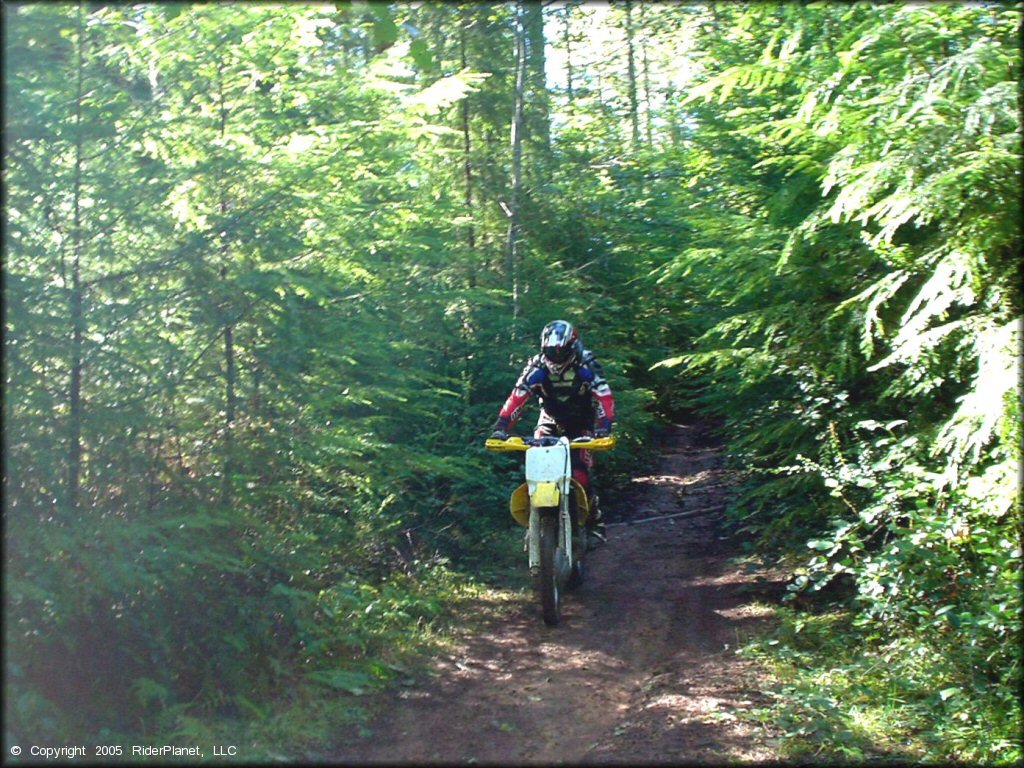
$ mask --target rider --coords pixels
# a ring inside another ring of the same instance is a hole
[[[535,437],[564,435],[572,439],[585,436],[606,437],[611,433],[614,417],[614,397],[604,377],[602,368],[590,351],[584,348],[574,327],[566,321],[555,320],[544,327],[541,333],[541,352],[529,360],[503,406],[493,427],[492,438],[507,440],[509,429],[515,424],[531,395],[536,395],[540,401],[541,411],[534,433]],[[573,450],[572,455],[573,476],[588,493],[591,514],[587,522],[589,547],[597,546],[605,541],[605,527],[597,496],[590,487],[589,471],[593,464],[593,456],[590,450]]]

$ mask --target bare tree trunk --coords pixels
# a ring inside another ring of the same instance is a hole
[[[540,152],[540,161],[532,164],[535,168],[539,167],[542,173],[546,173],[551,150],[549,106],[546,82],[546,59],[544,25],[542,6],[539,0],[525,0],[523,7],[524,18],[526,69],[526,103],[530,105],[529,137]]]
[[[509,219],[506,247],[506,252],[511,280],[513,320],[517,320],[520,314],[521,304],[520,264],[521,258],[519,246],[520,224],[519,220],[522,185],[522,143],[526,64],[526,51],[523,0],[516,3],[516,33],[515,37],[516,49],[516,69],[514,103],[511,130],[512,164],[512,186],[509,207],[506,213]]]
[[[675,108],[675,92],[673,84],[671,82],[666,86],[665,104],[668,117],[670,141],[673,149],[678,148],[681,141],[680,129]]]
[[[230,505],[233,496],[232,477],[234,470],[234,436],[233,432],[236,409],[236,367],[234,337],[234,325],[230,318],[230,306],[227,306],[223,331],[224,343],[224,356],[225,414],[223,428],[222,490],[221,499],[225,506]],[[218,68],[219,96],[220,138],[225,138],[228,115],[224,92],[224,72],[222,63]],[[220,251],[221,259],[220,278],[226,282],[228,275],[228,244],[226,239],[221,242]],[[223,223],[229,208],[226,186],[222,178],[218,210]]]
[[[222,499],[225,505],[230,504],[232,496],[232,474],[234,470],[233,454],[234,450],[233,437],[233,429],[235,417],[236,399],[236,379],[233,325],[227,324],[224,331],[225,395],[224,449]]]
[[[632,0],[625,0],[625,27],[627,42],[627,54],[628,58],[627,65],[629,108],[630,113],[632,146],[634,150],[638,147],[640,140],[637,87],[632,12],[633,5]]]
[[[78,510],[80,505],[80,487],[82,468],[82,425],[83,413],[82,390],[84,319],[81,272],[82,249],[83,245],[81,213],[83,155],[82,118],[84,93],[83,80],[85,39],[84,6],[79,2],[78,11],[77,65],[75,120],[75,159],[73,183],[73,238],[70,301],[71,330],[69,398],[69,431],[67,492],[69,505],[72,510]]]
[[[570,21],[571,7],[567,5],[564,9],[563,14],[563,41],[566,53],[567,100],[569,113],[571,114],[574,106],[573,74],[572,55],[570,29]]]
[[[646,15],[647,5],[641,4],[640,26],[645,33],[641,41],[644,95],[645,99],[645,117],[646,141],[648,148],[653,148],[653,132],[652,109],[650,82],[650,70],[648,56]]]
[[[464,97],[461,101],[461,125],[463,136],[463,148],[464,202],[467,216],[470,220],[466,228],[466,243],[471,256],[468,262],[467,286],[471,289],[476,288],[478,283],[475,251],[477,247],[476,229],[473,218],[474,214],[474,181],[472,155],[471,117],[469,99]],[[469,412],[474,384],[468,355],[459,355],[463,402],[462,417]],[[467,6],[462,5],[459,14],[459,30],[460,64],[463,71],[469,69],[467,37],[472,18],[467,12]],[[473,334],[470,307],[466,306],[462,311],[459,336],[462,342],[468,347]]]
[[[467,216],[473,217],[473,178],[471,153],[472,149],[470,127],[470,108],[468,99],[464,97],[461,101],[461,125],[463,134],[465,191],[464,198]],[[461,16],[460,33],[460,62],[462,70],[466,70],[468,66],[466,32],[466,17],[465,8],[463,5],[460,9]],[[467,247],[473,252],[476,248],[476,235],[474,223],[470,220],[466,232]],[[469,276],[470,287],[475,287],[476,281],[475,268]]]

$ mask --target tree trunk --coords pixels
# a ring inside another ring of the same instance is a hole
[[[530,107],[529,138],[540,151],[540,162],[534,164],[544,173],[547,168],[551,150],[549,105],[545,71],[546,61],[543,12],[540,0],[525,0],[523,7],[523,21],[525,34],[526,80],[526,102]]]
[[[522,143],[526,66],[526,51],[523,0],[516,3],[515,48],[516,69],[514,101],[511,129],[512,165],[512,179],[510,203],[506,213],[509,219],[506,247],[506,251],[511,283],[513,321],[517,320],[520,314],[521,304],[519,229],[519,214],[522,186]]]
[[[632,146],[634,150],[639,146],[640,138],[637,86],[632,11],[633,5],[632,0],[625,0],[625,27],[627,42],[627,67],[629,108],[631,124],[631,132]]]
[[[80,487],[82,468],[82,421],[83,417],[82,386],[84,322],[81,269],[83,243],[81,213],[83,154],[83,108],[84,92],[83,81],[85,37],[84,8],[80,2],[78,9],[77,63],[75,121],[75,154],[73,184],[73,226],[71,284],[69,297],[71,326],[69,400],[69,432],[67,493],[70,510],[77,511],[80,505]]]
[[[665,112],[668,118],[669,132],[670,142],[673,149],[677,149],[681,141],[680,129],[678,121],[677,111],[675,107],[675,92],[673,84],[670,81],[666,87],[665,102]]]
[[[471,153],[472,149],[470,127],[470,108],[468,98],[462,98],[461,103],[461,126],[463,134],[463,141],[464,157],[463,162],[465,186],[464,199],[467,217],[473,218],[473,178]],[[460,60],[461,68],[464,72],[468,67],[466,31],[467,19],[464,5],[460,10]],[[469,251],[474,251],[476,247],[476,235],[474,223],[471,219],[466,230],[466,240]],[[469,279],[470,288],[476,286],[475,270],[471,268]]]
[[[650,70],[648,57],[646,13],[647,5],[641,4],[640,26],[645,33],[641,41],[644,95],[645,99],[645,117],[646,141],[648,148],[653,148],[653,132],[652,109],[650,82]]]
[[[232,482],[231,477],[234,470],[233,459],[233,428],[235,416],[236,382],[235,357],[233,331],[233,325],[229,323],[224,328],[225,398],[224,447],[222,499],[225,505],[230,504],[232,496]]]
[[[573,73],[570,27],[570,21],[571,7],[567,5],[564,9],[563,14],[563,39],[566,55],[566,63],[567,101],[568,111],[571,115],[574,104]]]
[[[231,310],[230,303],[225,297],[224,304],[220,307],[225,313],[225,320],[223,329],[224,345],[224,392],[225,414],[223,427],[222,502],[225,506],[230,505],[233,496],[232,477],[234,470],[233,456],[234,452],[233,431],[236,408],[236,368],[234,338],[234,324],[230,318]],[[224,92],[224,72],[222,63],[218,68],[219,96],[220,138],[225,139],[228,114]],[[221,280],[226,281],[228,276],[228,261],[229,251],[226,239],[222,239],[220,250],[221,261],[220,274]],[[218,210],[223,223],[229,208],[226,186],[222,178]]]

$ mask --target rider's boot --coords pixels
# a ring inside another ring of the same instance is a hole
[[[595,549],[606,543],[606,529],[602,510],[599,505],[599,498],[597,494],[593,494],[590,499],[590,514],[586,522],[587,542],[587,547],[588,551]]]

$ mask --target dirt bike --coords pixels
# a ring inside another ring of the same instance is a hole
[[[501,452],[525,451],[525,482],[513,491],[510,501],[510,511],[517,523],[527,528],[527,546],[529,569],[537,581],[544,622],[551,627],[560,622],[562,592],[579,586],[584,578],[583,559],[587,549],[585,524],[590,512],[586,490],[572,476],[570,453],[572,449],[609,450],[615,445],[615,437],[579,438],[572,441],[565,437],[488,439],[484,446],[489,450]]]

